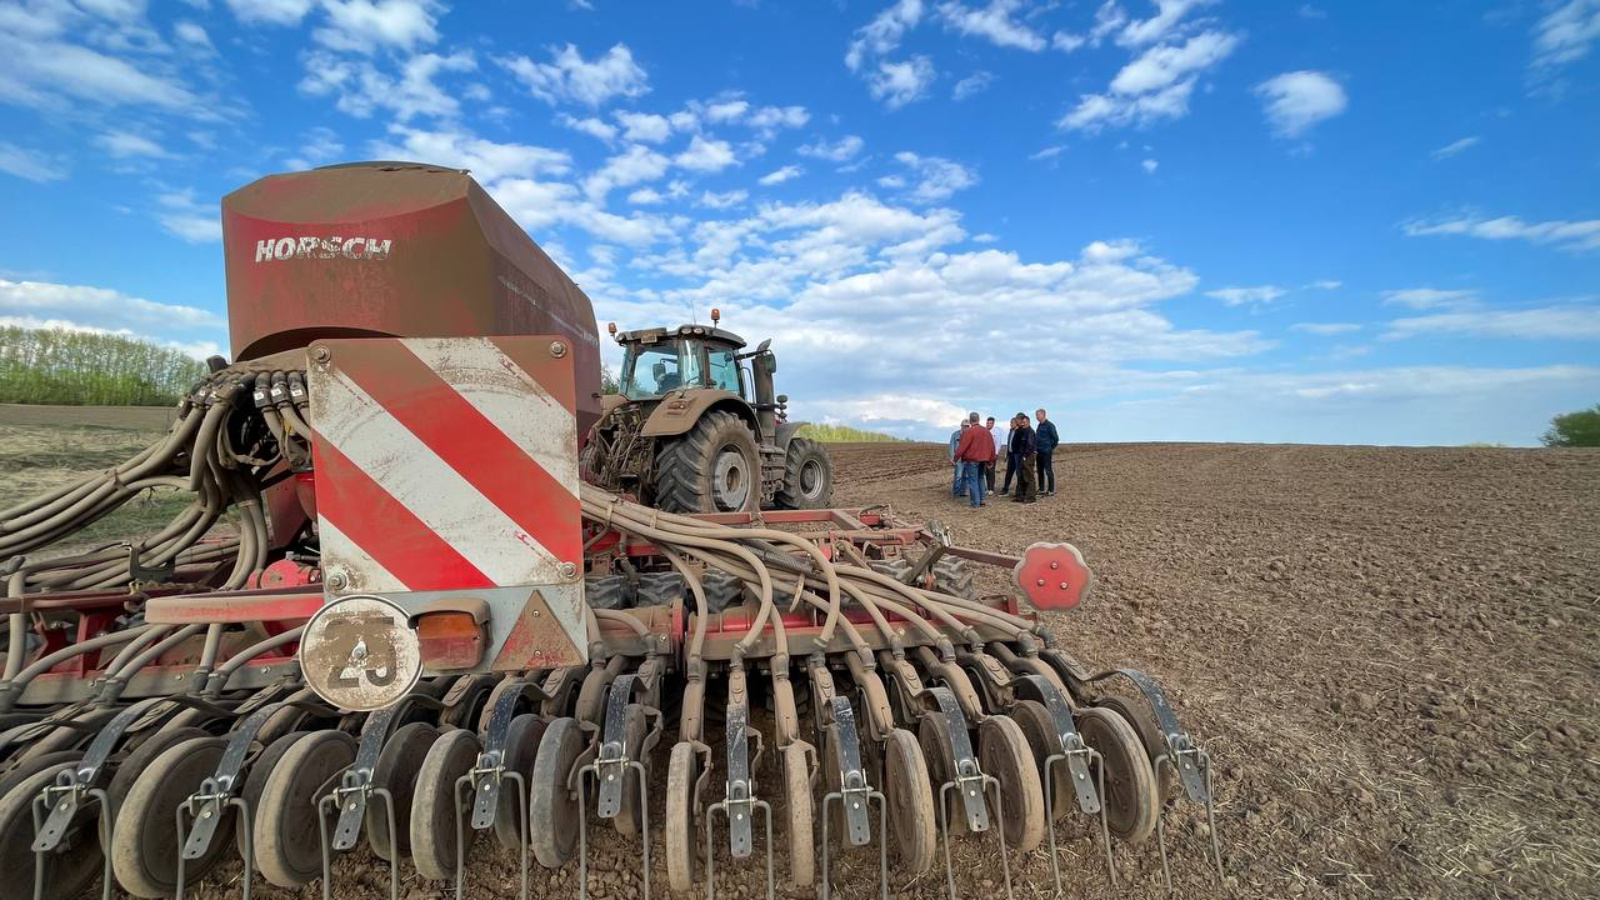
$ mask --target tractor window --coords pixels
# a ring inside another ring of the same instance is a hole
[[[679,348],[676,343],[666,343],[629,349],[624,362],[620,388],[623,395],[634,400],[662,395],[681,386],[682,374],[680,369]]]
[[[740,374],[735,352],[730,349],[710,349],[708,353],[710,380],[710,386],[742,395]]]

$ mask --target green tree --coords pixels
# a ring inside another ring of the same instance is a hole
[[[601,381],[601,390],[602,394],[610,395],[621,393],[618,379],[616,375],[608,364],[602,366]]]
[[[1593,408],[1556,416],[1552,420],[1551,426],[1540,439],[1546,447],[1600,447],[1600,403]]]
[[[203,364],[179,352],[119,335],[48,329],[0,327],[0,403],[91,405],[170,405],[207,370]]]

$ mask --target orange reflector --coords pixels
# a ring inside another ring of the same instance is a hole
[[[425,667],[431,671],[449,671],[470,669],[477,666],[483,655],[485,643],[485,630],[472,613],[457,611],[425,612],[416,618],[416,632],[419,640],[421,657]]]

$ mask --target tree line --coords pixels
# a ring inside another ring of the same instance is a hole
[[[38,404],[159,406],[175,404],[181,395],[206,373],[205,365],[180,352],[124,336],[57,329],[33,329],[11,326],[0,327],[0,403]]]

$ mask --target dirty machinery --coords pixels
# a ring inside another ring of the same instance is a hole
[[[245,860],[241,885],[333,886],[333,859],[364,844],[387,865],[392,897],[412,874],[465,891],[472,837],[487,831],[518,861],[525,896],[533,865],[571,871],[586,894],[597,826],[639,846],[631,892],[648,896],[657,862],[672,889],[716,891],[717,871],[733,864],[760,866],[770,897],[779,878],[828,896],[839,856],[877,873],[876,894],[925,874],[956,896],[950,838],[972,832],[1004,867],[1047,844],[1059,892],[1058,830],[1092,835],[1110,865],[1117,846],[1157,837],[1166,872],[1165,809],[1185,797],[1203,808],[1219,872],[1209,758],[1183,731],[1157,683],[1135,669],[1089,670],[1056,641],[1037,611],[1070,609],[1090,593],[1092,575],[1070,544],[1033,544],[1020,559],[956,546],[942,527],[901,521],[885,508],[672,513],[580,480],[579,443],[601,416],[599,341],[588,300],[465,172],[396,162],[266,177],[225,198],[223,212],[234,363],[219,361],[179,404],[169,435],[129,461],[0,512],[0,572],[6,587],[0,723],[0,897],[178,896],[226,859]],[[157,534],[85,548],[83,529],[150,490],[180,491],[192,501]],[[731,336],[680,331],[627,343],[633,360],[666,343],[738,351]],[[755,352],[757,428],[777,442],[777,407],[762,400],[763,347]],[[986,564],[1009,572],[1013,593],[979,597],[971,570]]]
[[[719,327],[720,311],[711,309],[712,326],[690,325],[618,333],[614,322],[607,329],[625,351],[617,391],[602,398],[603,414],[586,442],[583,457],[585,479],[609,490],[627,493],[655,507],[674,512],[726,512],[760,508],[821,509],[832,503],[833,466],[820,442],[797,435],[802,423],[786,420],[787,395],[775,394],[776,357],[767,339],[748,353],[742,338]]]

